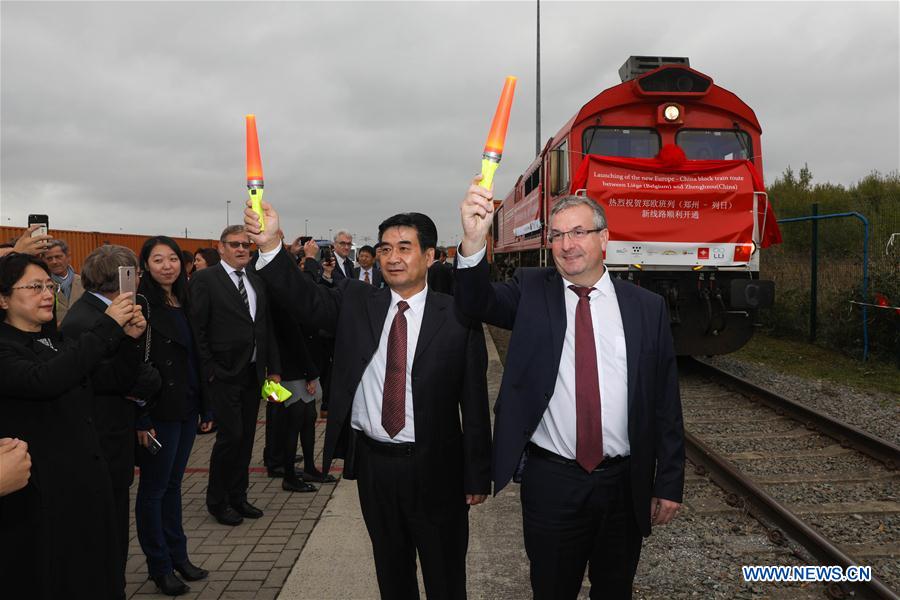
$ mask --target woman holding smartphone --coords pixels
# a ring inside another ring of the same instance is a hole
[[[0,498],[0,587],[3,598],[112,598],[122,593],[124,582],[114,516],[113,488],[91,409],[95,400],[90,375],[101,361],[123,352],[135,365],[141,360],[138,340],[147,326],[130,293],[115,298],[94,325],[76,338],[67,338],[46,327],[54,321],[54,299],[59,289],[45,262],[33,256],[15,253],[0,258],[0,438],[26,441],[31,459],[30,479],[25,487]]]
[[[143,271],[138,294],[147,300],[149,357],[161,375],[162,385],[158,395],[150,401],[149,419],[138,425],[139,456],[138,461],[141,471],[135,511],[139,542],[147,560],[149,576],[164,594],[175,596],[186,593],[190,589],[172,570],[176,571],[185,580],[194,581],[206,578],[209,572],[192,564],[187,554],[187,541],[182,524],[182,480],[197,431],[198,419],[204,431],[212,427],[208,404],[201,391],[199,359],[188,304],[187,282],[181,250],[172,238],[158,235],[144,242],[139,259]]]

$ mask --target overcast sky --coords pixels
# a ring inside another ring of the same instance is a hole
[[[28,213],[49,213],[51,228],[140,233],[217,237],[226,220],[227,199],[233,224],[246,197],[244,162],[244,114],[257,114],[267,197],[283,213],[287,236],[302,234],[308,218],[310,235],[327,236],[330,229],[350,228],[358,243],[376,236],[378,223],[391,214],[414,209],[434,217],[442,242],[452,243],[459,237],[458,204],[470,178],[480,169],[480,154],[505,75],[515,74],[519,80],[506,148],[494,187],[503,196],[533,157],[535,144],[535,3],[433,3],[81,2],[47,3],[3,1],[0,6],[0,216],[3,225],[24,225]],[[542,142],[546,142],[581,106],[604,89],[619,83],[617,68],[632,54],[689,56],[693,66],[739,96],[755,110],[762,125],[765,177],[770,184],[787,166],[808,163],[816,180],[850,184],[873,170],[894,171],[900,163],[900,19],[897,2],[664,2],[546,2],[542,3]]]

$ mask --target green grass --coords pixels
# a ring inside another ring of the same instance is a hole
[[[782,372],[806,378],[816,378],[870,391],[886,393],[895,397],[895,402],[900,402],[900,370],[895,365],[872,361],[865,363],[834,351],[804,342],[781,338],[775,338],[756,333],[749,344],[731,356],[743,360],[761,363]]]

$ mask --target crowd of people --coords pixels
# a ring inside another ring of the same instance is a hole
[[[676,516],[683,498],[684,442],[675,358],[666,304],[661,297],[610,275],[602,262],[609,236],[604,209],[589,198],[569,195],[555,203],[546,233],[555,266],[518,270],[509,282],[490,282],[486,243],[493,214],[493,196],[475,178],[461,205],[462,239],[453,266],[438,246],[436,224],[424,213],[399,213],[380,222],[377,245],[360,247],[353,262],[351,232],[340,230],[326,249],[304,236],[286,244],[275,208],[262,202],[264,222],[248,206],[243,223],[224,229],[216,248],[186,253],[166,235],[148,238],[137,256],[125,247],[105,245],[93,251],[75,274],[65,242],[29,232],[0,250],[0,408],[0,576],[10,597],[51,598],[68,597],[123,598],[133,467],[141,469],[134,506],[138,537],[150,577],[164,594],[179,596],[210,573],[192,563],[182,522],[182,481],[196,435],[215,432],[205,499],[210,516],[226,527],[264,516],[248,494],[248,476],[260,403],[266,402],[265,468],[290,493],[315,492],[317,484],[335,481],[328,471],[334,459],[343,459],[343,478],[357,480],[361,510],[372,544],[379,590],[384,599],[418,599],[417,559],[429,598],[465,598],[469,511],[513,480],[521,483],[524,541],[535,599],[576,598],[587,570],[593,597],[630,598],[643,538]],[[512,330],[492,431],[487,388],[487,355],[482,323]],[[315,463],[315,424],[318,415],[327,417],[321,469]],[[119,289],[121,268],[140,271],[137,294]]]
[[[251,265],[252,245],[242,225],[225,228],[217,247],[185,251],[170,237],[154,236],[145,241],[138,255],[124,246],[102,245],[85,257],[79,274],[73,267],[67,242],[29,228],[22,236],[0,246],[0,533],[4,542],[0,562],[4,591],[13,597],[56,598],[76,593],[95,598],[123,598],[135,466],[140,474],[133,506],[137,532],[149,575],[163,593],[177,596],[190,590],[186,582],[207,578],[208,572],[191,563],[182,522],[181,485],[196,435],[216,433],[210,462],[207,504],[211,516],[228,527],[264,514],[247,497],[248,475],[263,381],[277,381],[292,394],[283,402],[267,402],[264,460],[268,476],[281,478],[285,492],[315,492],[317,483],[336,481],[316,467],[315,424],[320,412],[327,414],[328,385],[335,339],[314,324],[300,323],[273,301]],[[358,265],[351,261],[352,235],[343,229],[334,236],[334,253],[297,240],[284,248],[312,284],[333,285],[342,278],[356,279],[379,290],[384,284],[373,246],[358,249]],[[131,267],[140,274],[136,292],[120,293],[119,267]]]

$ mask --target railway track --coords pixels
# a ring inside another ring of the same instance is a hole
[[[680,364],[687,453],[698,475],[708,476],[727,492],[726,503],[748,511],[769,529],[769,539],[778,544],[787,544],[787,537],[799,544],[823,565],[872,566],[871,582],[826,584],[826,591],[832,598],[865,597],[897,599],[900,583],[900,447],[701,362],[686,359]]]

